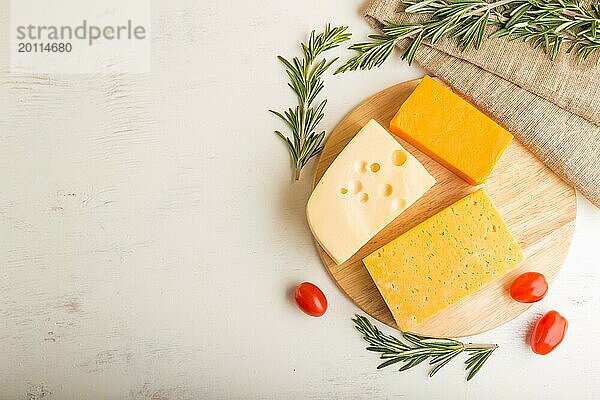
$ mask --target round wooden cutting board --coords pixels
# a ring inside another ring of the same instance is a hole
[[[513,301],[508,293],[511,282],[520,274],[527,271],[541,271],[551,283],[558,273],[567,254],[574,230],[576,214],[576,192],[545,166],[518,141],[513,139],[484,186],[521,247],[525,258],[519,266],[502,278],[486,286],[415,327],[412,333],[438,337],[461,337],[480,333],[502,325],[527,310],[531,306]],[[389,326],[397,328],[392,316],[362,261],[364,257],[408,230],[476,189],[404,141],[396,137],[403,147],[413,154],[437,180],[437,184],[418,201],[385,228],[348,261],[337,266],[323,249],[317,245],[323,263],[340,288],[366,313]],[[412,92],[420,80],[399,83],[376,94],[350,112],[331,133],[319,160],[314,180],[314,186],[332,162],[346,145],[371,117],[387,128],[390,121],[400,106]]]

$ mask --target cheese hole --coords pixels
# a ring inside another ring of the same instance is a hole
[[[374,164],[371,164],[370,169],[373,173],[377,173],[380,169],[381,168],[380,164],[376,163],[372,163]]]
[[[392,163],[396,166],[402,166],[407,160],[407,156],[405,152],[401,150],[397,150],[392,153]]]
[[[363,186],[361,182],[362,181],[356,180],[352,180],[354,181],[350,181],[348,185],[348,189],[352,194],[356,194],[360,192],[361,191]]]
[[[360,202],[362,203],[366,203],[369,199],[369,197],[367,193],[360,193],[358,197]]]
[[[387,197],[391,195],[393,191],[393,187],[389,184],[383,184],[379,186],[378,190],[380,195],[384,197]]]
[[[402,210],[406,208],[406,201],[403,199],[394,199],[391,203],[392,212],[393,211],[398,211]]]
[[[343,187],[343,188],[340,189],[341,194],[345,195],[346,194],[348,193],[348,189]]]
[[[354,166],[357,172],[362,173],[366,173],[367,171],[367,162],[365,161],[359,160],[354,163]]]

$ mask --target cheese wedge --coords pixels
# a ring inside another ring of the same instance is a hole
[[[473,106],[442,84],[426,75],[410,96],[402,105],[390,124],[390,130],[428,155],[472,185],[484,183],[505,149],[513,138],[511,134]]]
[[[502,276],[515,267],[523,258],[519,245],[512,236],[489,198],[483,190],[478,190],[408,231],[393,241],[366,257],[363,261],[392,313],[399,328],[407,331],[454,303],[459,301],[490,282]]]
[[[316,239],[336,263],[340,264],[346,261],[382,229],[418,199],[435,184],[435,180],[417,159],[406,151],[385,129],[374,120],[370,120],[341,152],[320,180],[309,199],[307,207],[307,216],[309,225]]]

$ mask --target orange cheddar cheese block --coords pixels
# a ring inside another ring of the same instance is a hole
[[[485,192],[481,189],[474,192],[433,216],[366,257],[363,261],[401,330],[409,331],[417,325],[513,269],[523,258],[520,248]]]
[[[489,175],[505,149],[513,138],[511,134],[476,108],[442,84],[426,75],[413,92],[400,108],[390,124],[390,130],[462,178],[471,185],[477,185],[483,183]]]

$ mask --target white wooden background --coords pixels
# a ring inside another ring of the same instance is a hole
[[[580,197],[576,233],[566,265],[546,299],[517,320],[471,340],[502,345],[475,380],[465,384],[461,361],[446,367],[434,379],[428,379],[425,366],[401,374],[392,369],[377,371],[378,356],[363,349],[365,345],[349,320],[357,309],[339,291],[321,266],[303,215],[313,166],[306,169],[302,182],[290,184],[287,152],[271,131],[281,125],[265,110],[292,103],[293,97],[285,90],[286,77],[274,56],[293,54],[310,29],[330,22],[349,25],[358,39],[371,32],[358,13],[362,0],[201,0],[153,1],[153,74],[146,75],[28,76],[8,73],[7,37],[2,35],[0,74],[0,399],[299,399],[361,398],[532,399],[597,398],[600,387],[600,270],[600,211]],[[418,77],[423,71],[394,60],[376,72],[347,74],[327,80],[328,107],[323,127],[330,130],[351,108],[371,94],[400,81]],[[532,322],[541,312],[557,308],[571,323],[565,344],[546,358],[533,355],[525,341]],[[327,293],[331,306],[324,318],[312,319],[296,310],[289,293],[303,279],[317,283]],[[7,32],[6,0],[1,0],[0,29]]]

